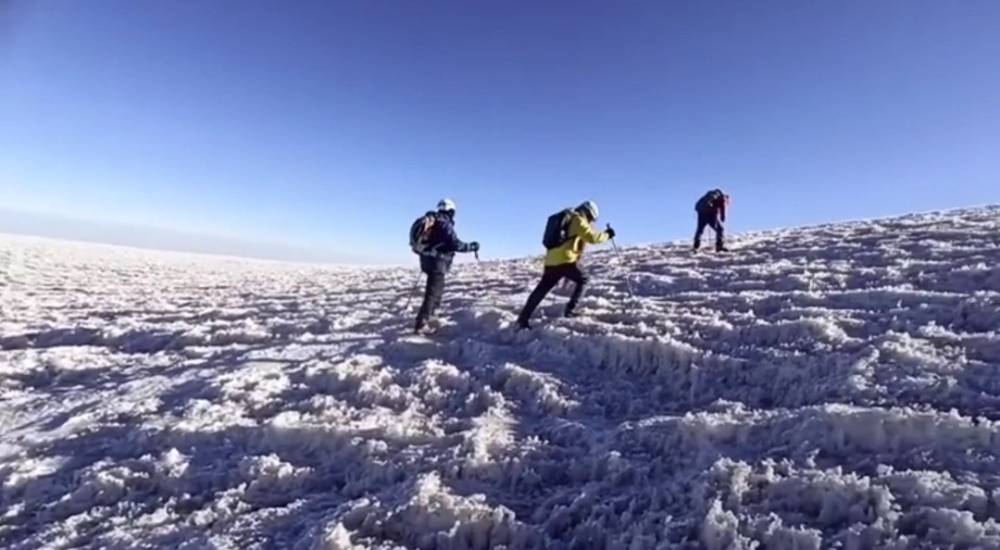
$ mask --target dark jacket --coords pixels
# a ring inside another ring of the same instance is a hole
[[[460,240],[456,233],[452,216],[442,212],[438,212],[434,214],[436,221],[428,239],[428,252],[420,255],[421,270],[425,273],[436,273],[443,274],[448,272],[452,265],[455,253],[460,252],[472,252],[469,244]]]
[[[722,222],[726,222],[726,210],[728,198],[725,194],[718,190],[714,190],[707,193],[696,203],[695,208],[701,218],[717,220]]]

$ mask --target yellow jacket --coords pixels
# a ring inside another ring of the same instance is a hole
[[[605,232],[595,231],[590,223],[584,215],[574,210],[570,221],[568,234],[571,238],[562,245],[547,252],[545,259],[545,266],[550,267],[579,262],[586,244],[599,244],[607,241],[611,237]]]

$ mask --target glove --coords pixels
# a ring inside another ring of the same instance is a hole
[[[614,239],[616,235],[616,233],[614,229],[609,226],[608,226],[606,230],[606,232],[609,237],[609,239]]]
[[[479,251],[480,249],[480,245],[478,242],[472,241],[474,242],[469,243],[469,251],[474,253]]]

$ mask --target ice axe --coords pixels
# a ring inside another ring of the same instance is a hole
[[[614,238],[612,236],[611,241],[614,249],[618,257],[620,263],[623,265],[625,264],[624,258],[619,248],[616,243]],[[626,283],[626,287],[631,298],[635,299],[635,295],[630,281],[626,272],[626,274],[624,278]],[[612,231],[613,230],[610,224],[607,224],[607,230]]]

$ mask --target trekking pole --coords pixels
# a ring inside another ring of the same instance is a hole
[[[477,273],[480,280],[482,279],[482,273],[483,269],[482,262],[480,258],[479,250],[474,251],[474,255],[476,262],[476,267],[475,269]]]
[[[624,265],[625,262],[622,254],[616,243],[614,238],[610,238],[611,242],[621,264]],[[631,298],[635,299],[635,295],[633,291],[632,286],[627,274],[626,272],[625,277],[626,287]],[[612,229],[610,225],[611,224],[607,224],[607,229],[610,230]]]
[[[404,312],[408,310],[414,294],[418,292],[420,283],[423,274],[419,271],[413,287],[408,294],[405,306],[404,307]]]

